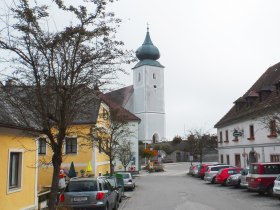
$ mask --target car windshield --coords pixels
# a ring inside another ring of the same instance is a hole
[[[66,191],[71,192],[78,192],[93,191],[97,191],[97,182],[94,180],[85,180],[83,181],[70,181],[68,186],[66,190]]]
[[[238,171],[234,169],[235,170],[228,170],[228,174],[237,174],[238,172]]]
[[[241,174],[245,176],[245,175],[249,175],[248,174],[249,169],[243,169],[241,172]]]
[[[250,165],[250,166],[249,170],[250,174],[258,174],[258,171],[259,165]]]
[[[110,183],[112,187],[116,187],[116,183],[114,179],[112,178],[107,178],[108,182]]]
[[[125,174],[120,174],[122,175],[124,179],[129,179],[130,177],[128,173],[123,173]]]

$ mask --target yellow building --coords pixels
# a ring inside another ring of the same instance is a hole
[[[36,209],[37,203],[37,171],[36,162],[37,158],[36,145],[36,141],[34,141],[34,136],[27,134],[26,130],[16,125],[12,122],[7,123],[0,120],[0,157],[0,166],[2,173],[0,177],[0,210],[27,210]],[[4,118],[0,118],[9,121],[9,117],[7,114]],[[1,116],[3,113],[3,109],[1,109]]]
[[[81,117],[80,115],[74,122],[74,123],[69,130],[65,142],[63,152],[63,161],[61,167],[66,173],[70,168],[71,162],[75,163],[74,164],[75,170],[78,174],[78,176],[81,176],[81,170],[85,170],[90,162],[92,168],[92,172],[84,172],[87,174],[95,177],[101,174],[106,174],[109,170],[109,161],[108,156],[98,149],[98,144],[92,141],[92,129],[93,125],[102,126],[106,130],[109,124],[109,108],[102,100],[97,100],[95,105],[91,107],[92,111],[88,112],[91,114]],[[51,185],[53,169],[51,164],[52,150],[47,144],[46,138],[43,136],[38,137],[38,151],[39,157],[38,180],[38,193],[41,194],[49,189]]]

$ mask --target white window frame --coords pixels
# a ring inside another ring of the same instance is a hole
[[[24,150],[22,149],[9,149],[8,156],[8,165],[7,172],[8,170],[7,177],[7,194],[8,194],[21,191],[22,190],[23,176],[23,156]],[[11,159],[10,157],[11,153],[15,153],[13,152],[20,153],[19,161],[18,178],[18,187],[14,188],[10,188],[9,183],[10,185],[10,169]]]

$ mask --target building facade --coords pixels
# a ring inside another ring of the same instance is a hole
[[[215,126],[217,129],[218,140],[219,160],[220,162],[241,167],[248,167],[249,164],[255,162],[273,162],[280,161],[280,149],[279,126],[279,122],[276,117],[279,116],[280,94],[280,63],[279,63],[267,69],[264,73],[245,94],[234,102],[234,106],[229,111]]]

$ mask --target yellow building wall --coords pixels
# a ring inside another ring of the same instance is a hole
[[[0,167],[2,172],[0,178],[0,209],[7,210],[16,210],[34,207],[36,200],[36,161],[36,142],[33,137],[29,137],[20,130],[4,128],[0,128]],[[10,150],[17,151],[22,151],[22,167],[21,184],[21,188],[16,191],[9,191],[8,187],[9,155]]]
[[[108,156],[103,152],[99,152],[98,145],[97,143],[96,148],[96,156],[95,154],[96,160],[95,158],[96,166],[95,172],[96,176],[98,176],[100,172],[102,175],[105,174],[110,171],[109,156]],[[110,123],[109,118],[110,120],[110,112],[109,108],[105,103],[101,103],[101,104],[98,117],[97,120],[97,126],[107,128],[105,129],[109,129]],[[100,135],[105,139],[103,140],[108,140],[110,139],[110,135],[108,133],[104,133]]]
[[[87,136],[90,132],[90,128],[94,125],[87,125],[74,125],[70,128],[69,133],[69,137],[78,137],[78,143],[77,154],[64,154],[63,159],[62,168],[70,169],[70,165],[72,161],[73,161],[76,172],[78,172],[78,176],[80,176],[80,171],[81,169],[85,170],[87,166],[89,161],[90,161],[93,170],[92,174],[96,177],[100,173],[104,174],[110,170],[109,159],[107,155],[102,152],[100,154],[98,150],[98,145],[89,144],[90,141]],[[52,178],[53,168],[51,164],[43,164],[46,163],[51,163],[52,151],[48,146],[47,150],[46,155],[39,155],[40,166],[38,170],[38,192],[46,190],[51,184]],[[109,127],[109,109],[107,105],[102,102],[100,107],[97,121],[97,125],[107,128]],[[64,153],[65,153],[65,148],[63,149]],[[107,136],[108,139],[108,133]]]
[[[86,170],[89,161],[93,161],[93,153],[92,146],[86,134],[90,133],[90,125],[75,125],[70,129],[68,137],[77,137],[77,154],[65,154],[66,149],[64,145],[63,152],[64,156],[63,157],[63,161],[61,167],[63,169],[70,169],[70,165],[73,160],[76,173],[77,171],[80,177],[80,169]],[[43,191],[50,187],[52,181],[52,177],[53,169],[52,165],[46,163],[51,163],[52,151],[50,147],[47,147],[46,155],[39,155],[39,162],[41,163],[38,172],[38,192]]]

